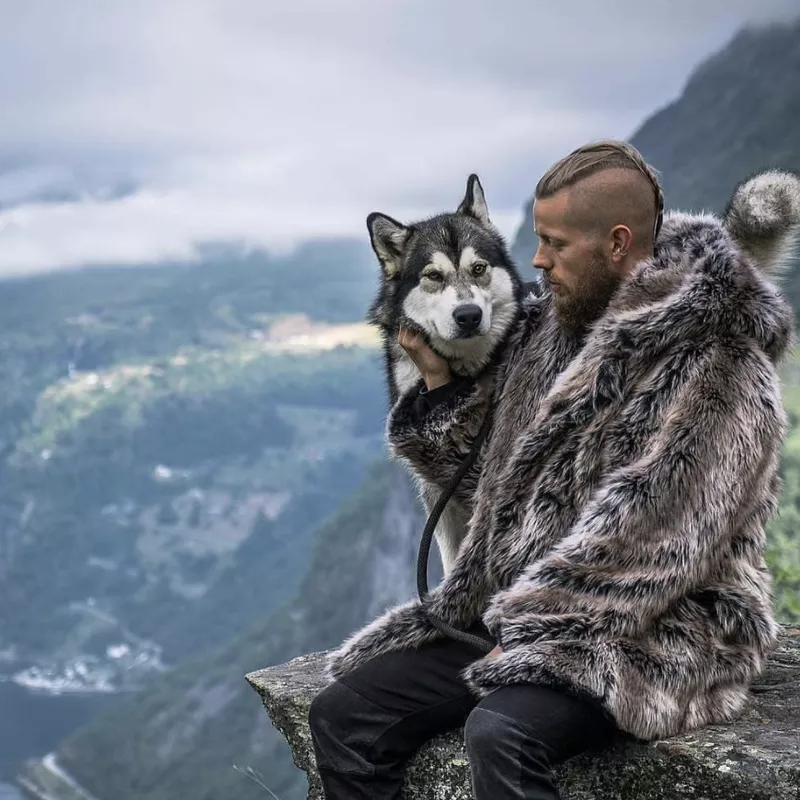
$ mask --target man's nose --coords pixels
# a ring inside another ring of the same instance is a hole
[[[545,256],[540,243],[532,259],[532,266],[536,269],[547,270],[553,266]]]

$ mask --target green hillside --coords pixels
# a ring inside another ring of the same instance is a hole
[[[317,530],[309,568],[295,598],[219,650],[170,674],[142,695],[120,705],[71,737],[59,753],[61,765],[99,798],[166,800],[173,798],[259,800],[268,796],[264,789],[244,775],[248,767],[260,773],[265,783],[282,800],[298,800],[305,795],[302,776],[292,765],[285,742],[276,735],[243,674],[268,664],[277,664],[302,653],[337,645],[346,635],[382,609],[413,595],[411,557],[423,520],[405,474],[395,464],[376,463],[359,491],[342,503],[334,515]],[[40,765],[31,765],[27,773],[43,786],[53,779]],[[381,564],[396,563],[396,573],[375,574]]]
[[[373,289],[374,269],[366,246],[321,242],[283,258],[233,252],[211,254],[200,264],[82,271],[5,282],[0,302],[0,374],[7,389],[0,401],[0,573],[4,588],[0,612],[0,651],[13,654],[14,670],[31,668],[51,682],[89,662],[99,673],[114,671],[113,682],[137,683],[142,675],[106,658],[107,648],[123,646],[148,657],[150,667],[175,663],[217,644],[281,602],[296,586],[306,565],[312,530],[360,480],[366,465],[382,453],[384,390],[375,334],[359,323]],[[270,540],[269,554],[259,549]]]

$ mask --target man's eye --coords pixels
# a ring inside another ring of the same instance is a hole
[[[487,271],[488,265],[486,262],[475,262],[472,267],[474,275],[479,276],[483,275]]]
[[[426,277],[436,282],[441,282],[445,279],[442,273],[437,271],[429,271],[425,273],[425,277]]]

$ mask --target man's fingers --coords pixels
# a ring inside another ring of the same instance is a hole
[[[398,343],[410,354],[420,354],[427,346],[422,334],[410,331],[406,329],[401,329],[398,336]]]
[[[419,370],[429,390],[445,384],[451,380],[451,375],[448,362],[433,351],[427,343],[421,333],[414,332],[401,328],[398,333],[397,341],[404,349]]]
[[[401,328],[399,332],[398,339],[399,343],[406,349],[418,349],[423,342],[422,336],[405,328]]]

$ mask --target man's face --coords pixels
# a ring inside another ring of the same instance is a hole
[[[549,197],[535,200],[533,213],[535,230],[539,238],[539,245],[533,260],[533,266],[541,270],[554,295],[555,309],[559,323],[565,330],[580,331],[602,314],[621,280],[621,275],[604,252],[602,238],[594,231],[583,230],[568,221],[568,189]]]

